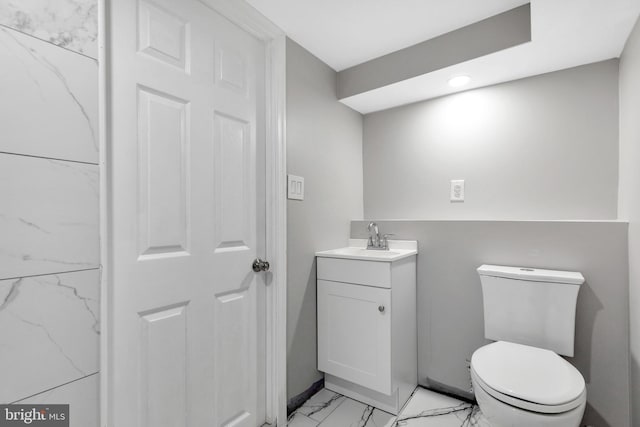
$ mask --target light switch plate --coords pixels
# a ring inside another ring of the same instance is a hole
[[[288,177],[288,199],[297,200],[304,200],[304,178],[302,177],[289,174]]]
[[[450,202],[464,202],[465,194],[464,180],[451,180],[450,193]]]

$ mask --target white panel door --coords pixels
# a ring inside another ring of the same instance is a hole
[[[111,126],[109,169],[111,244],[109,306],[109,374],[110,427],[209,427],[217,426],[256,427],[265,421],[265,316],[264,276],[251,271],[252,260],[264,254],[264,87],[264,44],[197,0],[111,0],[108,36],[110,44]]]
[[[322,371],[390,396],[391,389],[391,291],[387,289],[329,281],[318,280],[317,288],[318,302],[318,369]]]

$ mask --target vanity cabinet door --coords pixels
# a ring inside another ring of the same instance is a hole
[[[367,286],[318,280],[318,370],[325,372],[387,395],[391,395],[391,290]]]

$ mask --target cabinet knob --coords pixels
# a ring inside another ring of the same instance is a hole
[[[386,308],[382,305],[381,304],[378,308],[379,312],[384,313],[385,309]]]

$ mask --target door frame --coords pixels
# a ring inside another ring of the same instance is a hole
[[[280,29],[244,1],[232,0],[198,0],[265,43],[265,80],[266,148],[266,245],[267,257],[272,267],[267,279],[266,296],[266,420],[268,424],[284,427],[287,421],[286,368],[286,276],[287,272],[286,241],[286,78],[286,36]],[[118,427],[111,425],[111,398],[110,375],[112,368],[110,361],[110,323],[112,316],[110,309],[112,294],[111,269],[113,244],[111,230],[111,195],[110,179],[112,175],[110,150],[111,124],[109,112],[110,104],[110,59],[107,32],[110,23],[109,0],[98,0],[99,94],[100,200],[101,308],[100,369],[100,426],[105,427]]]

